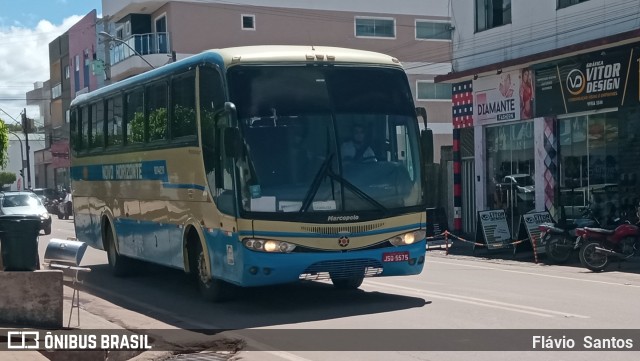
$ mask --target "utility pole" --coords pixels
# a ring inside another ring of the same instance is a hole
[[[27,175],[27,184],[25,184],[27,189],[31,189],[31,180],[30,157],[30,151],[28,137],[29,139],[30,124],[29,120],[26,115],[26,108],[24,108],[22,115],[22,125],[25,136],[26,159]]]

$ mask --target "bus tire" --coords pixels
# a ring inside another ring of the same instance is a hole
[[[335,288],[341,290],[354,290],[359,288],[363,282],[365,276],[353,276],[355,277],[343,278],[330,278]]]
[[[106,223],[105,236],[105,240],[107,251],[108,262],[114,276],[119,277],[123,277],[131,274],[132,268],[132,260],[125,257],[119,254],[116,247],[113,235],[113,232],[110,225]]]
[[[230,298],[231,285],[221,280],[213,278],[207,271],[207,268],[205,264],[206,260],[202,246],[199,240],[192,243],[193,246],[190,249],[191,260],[193,260],[191,273],[195,276],[201,296],[205,300],[211,302],[219,302],[224,301]]]

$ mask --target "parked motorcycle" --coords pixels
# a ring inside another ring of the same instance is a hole
[[[544,223],[538,226],[541,233],[540,238],[544,244],[547,257],[550,261],[560,264],[565,262],[570,258],[573,251],[579,249],[580,245],[580,238],[576,235],[576,230],[585,227],[600,227],[600,224],[590,208],[586,207],[582,213],[582,218],[575,219],[569,222],[549,223]]]
[[[57,205],[58,208],[56,213],[59,219],[63,219],[68,220],[71,215],[72,215],[73,211],[72,202],[72,198],[70,193],[66,193],[68,194],[58,202]]]
[[[591,228],[587,227],[577,230],[576,234],[583,239],[579,254],[581,264],[592,271],[597,272],[604,270],[607,266],[611,258],[622,260],[628,259],[635,255],[640,255],[640,227],[628,223],[617,226],[614,230],[609,230],[601,228]]]
[[[49,214],[58,214],[59,210],[59,200],[57,199],[46,199],[43,205],[44,205],[46,209]]]

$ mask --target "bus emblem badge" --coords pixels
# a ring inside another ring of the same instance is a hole
[[[338,243],[341,247],[345,247],[349,245],[349,241],[350,241],[348,237],[344,236],[343,236],[338,239]]]

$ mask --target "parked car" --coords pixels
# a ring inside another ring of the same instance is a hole
[[[535,188],[533,178],[528,174],[514,174],[503,177],[503,184],[508,187],[513,187],[517,190],[517,195],[520,201],[533,201],[535,196]]]
[[[41,221],[41,228],[44,232],[47,235],[51,233],[52,218],[45,208],[40,199],[34,192],[4,192],[0,194],[0,213],[3,215],[30,215],[39,216]]]

